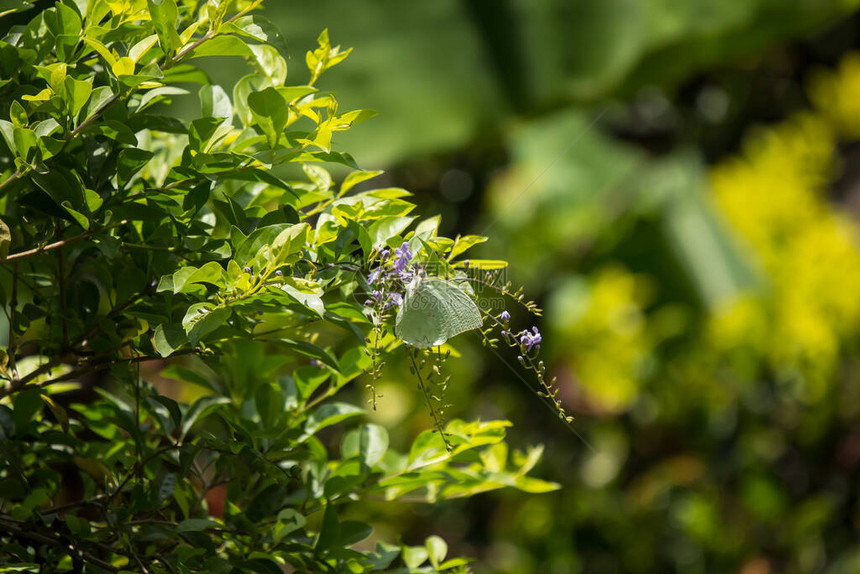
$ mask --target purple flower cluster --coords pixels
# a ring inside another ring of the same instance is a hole
[[[408,267],[410,262],[413,257],[413,254],[410,250],[407,242],[403,242],[400,248],[395,249],[395,258],[393,266],[393,270],[402,277],[404,273],[408,272]]]
[[[519,346],[523,354],[531,353],[534,348],[539,351],[542,340],[542,336],[537,327],[533,326],[531,331],[525,330],[515,333],[509,330],[511,315],[507,310],[503,310],[497,318],[502,328],[501,335],[506,338],[512,346]]]
[[[396,292],[388,293],[381,290],[376,290],[376,289],[371,292],[371,298],[365,301],[365,306],[373,306],[375,302],[379,302],[382,301],[382,311],[386,310],[392,307],[399,307],[403,302],[403,298],[401,294]]]
[[[412,278],[412,273],[409,269],[409,264],[414,256],[409,247],[407,242],[403,242],[402,246],[395,249],[395,256],[393,261],[389,262],[390,252],[387,248],[380,253],[381,264],[370,271],[367,280],[368,284],[372,286],[381,278],[385,280],[398,279],[405,282]]]
[[[525,329],[518,335],[520,344],[525,346],[527,352],[531,352],[534,347],[538,348],[542,340],[542,336],[536,326],[532,328],[532,333]]]
[[[402,246],[395,249],[393,261],[389,249],[383,250],[380,254],[380,264],[371,270],[367,278],[368,285],[375,287],[371,293],[371,298],[364,302],[366,306],[372,306],[381,303],[383,311],[393,307],[399,307],[403,302],[402,293],[390,291],[389,287],[397,281],[404,282],[410,281],[413,275],[409,268],[414,255],[410,250],[407,242],[403,242]]]

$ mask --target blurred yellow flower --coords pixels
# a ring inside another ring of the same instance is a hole
[[[643,308],[649,298],[649,285],[645,277],[636,275],[619,266],[610,266],[589,277],[587,287],[578,279],[571,280],[554,294],[548,317],[555,318],[552,327],[559,342],[558,348],[566,350],[564,359],[572,368],[588,402],[600,411],[608,413],[621,412],[629,408],[638,395],[639,373],[653,346],[646,333],[646,323]],[[576,302],[579,310],[566,308],[572,302]]]
[[[804,377],[803,398],[810,401],[821,398],[837,366],[842,340],[857,332],[860,319],[860,252],[857,245],[858,226],[829,202],[825,194],[833,176],[839,134],[860,138],[860,58],[847,58],[836,74],[819,77],[812,90],[821,100],[826,92],[834,107],[821,107],[827,112],[804,113],[749,137],[741,157],[728,160],[712,169],[713,194],[726,217],[747,244],[769,281],[769,292],[758,299],[745,299],[712,316],[709,332],[716,348],[728,351],[738,346],[754,347],[777,373],[799,373]]]

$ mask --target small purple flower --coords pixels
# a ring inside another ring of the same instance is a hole
[[[509,313],[505,310],[503,310],[499,317],[500,320],[506,323],[509,321],[511,317]]]
[[[252,271],[250,267],[247,266],[244,268],[244,272],[250,274]]]
[[[369,273],[367,281],[370,286],[377,281],[379,277],[382,272],[382,267],[377,267]]]
[[[373,298],[379,300],[381,297],[381,291],[377,290],[373,290],[371,294]]]
[[[413,255],[410,249],[409,250],[408,242],[404,241],[400,248],[396,248],[395,253],[398,258],[404,258],[408,260],[412,259]]]
[[[410,262],[413,257],[413,254],[410,250],[407,242],[403,242],[401,247],[395,249],[396,258],[394,262],[394,273],[402,274],[407,271]]]
[[[390,255],[390,251],[389,249],[385,249],[380,253],[380,257],[383,259],[384,259],[388,258]]]
[[[280,269],[275,271],[276,276],[280,277],[283,276],[283,272]]]
[[[527,329],[520,333],[520,344],[526,347],[526,352],[531,352],[534,347],[539,345],[542,341],[542,337],[537,327],[533,327],[531,334]]]
[[[396,307],[398,307],[402,305],[403,301],[403,296],[399,293],[392,293],[390,296],[390,300],[392,305]]]

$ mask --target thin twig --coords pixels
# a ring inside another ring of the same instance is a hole
[[[64,260],[62,248],[62,228],[58,219],[56,222],[56,234],[61,244],[58,248],[58,282],[60,298],[62,333],[62,348],[65,352],[69,347],[67,313]]]
[[[106,358],[86,362],[82,367],[75,369],[55,378],[37,383],[27,384],[24,382],[32,380],[31,374],[17,382],[0,389],[0,399],[26,389],[41,389],[58,383],[76,379],[84,375],[102,371],[116,365],[125,363],[130,364],[165,359],[160,356],[142,356],[140,357],[116,359]],[[194,348],[182,351],[178,351],[171,356],[177,356],[194,353]],[[53,367],[58,366],[62,361],[56,363],[52,361]]]
[[[4,394],[4,390],[0,390],[0,398],[16,392],[29,382],[57,367],[67,360],[68,357],[60,355],[31,372],[22,379]],[[153,287],[149,287],[113,309],[102,319],[109,319],[113,317],[135,303],[139,300],[151,293]],[[81,335],[71,342],[70,347],[73,349],[79,345],[85,343],[91,337],[98,332],[101,327],[100,323],[96,323],[88,331]]]
[[[64,542],[30,530],[26,530],[18,526],[8,523],[0,522],[0,528],[20,538],[25,538],[61,549],[65,551],[79,553],[80,557],[94,565],[110,572],[120,572],[120,569],[82,550],[71,548]]]
[[[1,191],[10,184],[20,178],[24,174],[19,170],[14,171],[9,177],[0,184],[0,191]]]
[[[442,420],[432,403],[432,398],[430,392],[421,375],[420,369],[415,359],[415,354],[418,353],[409,347],[408,352],[413,368],[414,373],[418,381],[418,385],[426,401],[430,414],[434,421],[434,425],[442,438],[447,450],[451,451],[453,447],[449,442],[442,426]]]
[[[86,239],[96,233],[124,225],[129,222],[126,220],[121,221],[97,230],[93,229],[85,232],[73,237],[64,240],[60,240],[50,244],[11,254],[7,256],[6,261],[14,260],[38,254],[52,250],[61,248],[66,245]]]
[[[17,292],[19,271],[19,264],[15,261],[13,271],[13,280],[10,304],[9,331],[9,346],[7,351],[10,369],[12,376],[12,384],[9,386],[13,386],[21,380],[17,369],[15,357],[17,351],[15,335],[16,327]]]

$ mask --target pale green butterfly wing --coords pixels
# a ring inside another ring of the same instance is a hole
[[[415,278],[407,286],[403,303],[398,311],[395,323],[395,334],[403,341],[417,347],[426,348],[440,345],[456,335],[466,331],[480,328],[482,323],[480,312],[471,298],[456,285],[435,277]]]

